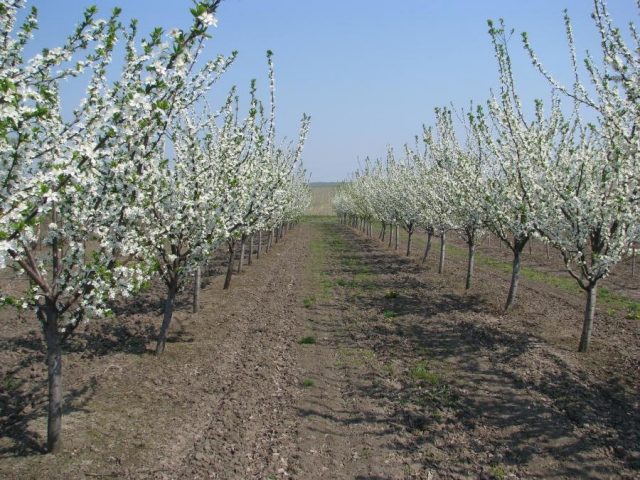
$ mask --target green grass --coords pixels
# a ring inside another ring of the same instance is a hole
[[[312,345],[316,344],[316,340],[314,336],[305,336],[300,339],[298,343],[302,345]]]
[[[412,379],[421,381],[425,381],[430,384],[435,385],[441,382],[441,377],[436,373],[431,371],[428,367],[427,362],[420,362],[409,370],[409,374]]]
[[[626,311],[626,318],[640,320],[640,302],[623,295],[612,292],[606,288],[599,288],[597,294],[597,303],[602,307],[606,309],[607,314],[613,315],[621,311]],[[522,266],[520,273],[521,277],[529,280],[546,284],[554,287],[565,292],[577,295],[585,295],[573,278],[548,272],[544,272],[528,266]],[[511,262],[500,260],[478,253],[476,256],[476,264],[483,265],[510,275],[512,271],[512,266]],[[454,256],[466,256],[466,250],[452,245],[447,245],[447,251]]]
[[[394,318],[398,316],[399,314],[396,312],[392,310],[384,310],[383,312],[383,316],[386,318]]]
[[[391,376],[395,375],[395,368],[393,364],[391,363],[385,363],[382,368],[384,372]]]
[[[334,219],[309,218],[311,223],[318,225],[320,231],[311,244],[312,256],[317,257],[319,262],[324,263],[329,256],[335,259],[343,271],[340,277],[331,281],[327,278],[320,280],[324,285],[324,289],[330,289],[329,284],[332,283],[331,287],[338,287],[359,290],[369,290],[374,288],[374,276],[371,272],[369,266],[362,261],[360,254],[351,243],[344,238],[336,227]],[[324,277],[335,276],[336,272],[321,272]]]
[[[328,247],[323,234],[313,236],[309,244],[311,254],[309,260],[308,271],[310,271],[313,279],[314,285],[318,285],[321,287],[318,292],[321,297],[326,299],[330,297],[332,286],[332,281],[327,276],[324,271],[326,258],[329,253]],[[306,222],[319,226],[315,229],[321,228],[329,222],[334,220],[328,218],[316,217],[311,218],[307,218]]]
[[[341,367],[347,366],[359,368],[368,365],[377,368],[382,368],[382,365],[377,360],[375,352],[371,349],[358,347],[342,347],[338,349],[338,356],[337,365]]]
[[[315,381],[314,380],[310,378],[307,378],[302,381],[302,386],[306,388],[307,388],[311,387],[315,385]]]
[[[3,388],[4,390],[9,392],[14,390],[17,389],[22,382],[18,380],[11,376],[6,376],[3,381]]]
[[[607,312],[616,313],[621,310],[626,311],[626,318],[631,319],[640,320],[640,302],[619,294],[612,292],[606,288],[600,288],[598,291],[598,302],[603,306],[609,307]]]
[[[388,299],[392,299],[397,298],[399,294],[397,291],[393,290],[389,290],[384,294],[384,298]]]
[[[306,308],[310,308],[314,305],[316,301],[315,297],[311,296],[313,297],[310,297],[303,299],[303,306]]]
[[[496,465],[491,468],[490,473],[491,477],[496,480],[502,480],[506,479],[507,475],[507,472],[504,466],[500,465]]]

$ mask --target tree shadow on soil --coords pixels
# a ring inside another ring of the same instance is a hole
[[[371,242],[343,229],[348,242],[356,247],[345,255],[337,252],[338,261],[347,257],[348,268],[335,271],[338,276],[353,274],[353,265],[363,264],[375,277],[374,288],[346,298],[357,311],[393,311],[398,317],[366,319],[362,322],[346,321],[332,333],[338,345],[370,347],[382,364],[396,365],[400,372],[394,375],[378,370],[373,371],[370,379],[354,381],[352,395],[376,400],[394,408],[391,416],[363,412],[355,421],[399,425],[412,435],[409,442],[394,442],[389,449],[433,452],[423,463],[432,467],[445,466],[449,472],[466,475],[471,465],[499,463],[521,468],[541,457],[551,458],[557,463],[553,468],[556,475],[585,478],[619,475],[620,463],[631,469],[640,469],[640,414],[635,397],[618,382],[599,383],[576,371],[562,359],[545,349],[543,340],[531,334],[502,330],[478,297],[439,292],[411,275],[416,263],[372,251]],[[456,438],[463,442],[474,458],[466,462],[461,459],[456,466],[448,456],[454,447],[446,444]],[[301,410],[300,415],[322,415],[336,422],[354,422],[341,415]],[[536,370],[535,381],[524,376],[522,364],[531,358],[537,362],[529,367]],[[413,378],[410,371],[419,362],[425,362],[424,378]],[[400,290],[395,298],[386,298],[383,292]],[[435,445],[446,445],[442,452]]]
[[[46,439],[32,429],[33,422],[44,423],[47,416],[47,379],[39,379],[31,382],[19,381],[10,390],[4,389],[0,394],[0,459],[9,457],[38,455],[46,453]],[[63,416],[75,412],[91,413],[85,407],[95,394],[97,383],[96,377],[92,377],[87,384],[80,387],[67,390],[64,396],[64,405]],[[19,376],[19,369],[14,369],[9,374]]]
[[[45,453],[45,440],[30,427],[34,421],[44,422],[47,412],[46,347],[39,332],[32,330],[28,336],[5,338],[0,338],[0,350],[14,353],[16,362],[8,368],[2,368],[2,382],[0,386],[0,457],[23,456]],[[93,361],[97,358],[116,353],[139,355],[153,354],[153,350],[148,348],[149,343],[156,340],[160,319],[156,318],[151,325],[147,316],[121,314],[119,317],[92,322],[76,332],[63,345],[63,359],[68,354],[77,354],[82,359]],[[81,387],[65,390],[64,415],[74,412],[85,411],[84,407],[93,395],[98,382],[93,376],[87,384]],[[194,341],[193,337],[184,327],[178,319],[174,318],[174,326],[166,341],[170,343]],[[181,297],[178,308],[190,308],[189,302]]]

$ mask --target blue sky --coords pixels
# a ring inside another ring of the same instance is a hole
[[[223,98],[231,85],[236,84],[246,96],[250,79],[257,78],[259,89],[267,94],[265,51],[273,50],[276,70],[277,128],[279,135],[296,138],[299,119],[304,111],[312,116],[311,131],[305,148],[304,161],[314,181],[342,180],[357,167],[358,157],[385,157],[387,144],[399,148],[421,131],[421,125],[433,123],[433,107],[450,104],[466,108],[470,100],[483,103],[498,81],[486,20],[502,18],[518,32],[527,31],[546,67],[562,79],[570,80],[562,14],[567,7],[573,20],[579,53],[589,49],[597,53],[597,38],[590,16],[592,6],[590,0],[401,0],[394,2],[366,0],[225,0],[218,13],[219,22],[205,53],[208,58],[238,49],[239,58],[212,94],[214,99]],[[186,27],[189,23],[190,0],[29,0],[40,9],[40,26],[33,47],[56,46],[80,18],[84,7],[95,3],[105,17],[115,5],[123,7],[123,18],[139,18],[141,33],[149,32],[153,26]],[[516,34],[511,43],[519,89],[524,99],[547,98],[549,87],[531,66]],[[610,10],[617,24],[623,26],[638,19],[634,0],[609,0]]]

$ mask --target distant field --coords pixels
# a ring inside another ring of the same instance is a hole
[[[312,200],[310,209],[308,213],[309,215],[318,216],[333,215],[334,213],[331,203],[332,198],[336,190],[337,183],[331,183],[320,182],[316,183],[311,183]]]

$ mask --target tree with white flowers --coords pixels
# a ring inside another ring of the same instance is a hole
[[[235,143],[237,151],[228,152],[220,158],[235,158],[236,165],[226,169],[223,175],[227,186],[220,191],[217,202],[222,210],[224,219],[229,259],[224,288],[229,288],[232,276],[232,264],[237,240],[243,241],[257,231],[280,227],[293,218],[295,209],[291,204],[291,192],[300,178],[295,175],[296,168],[301,168],[302,152],[310,124],[310,117],[303,113],[297,143],[287,142],[276,143],[275,128],[275,85],[272,52],[268,50],[267,55],[269,69],[270,105],[268,117],[263,106],[255,97],[256,82],[252,81],[250,111],[245,123],[231,122],[238,130],[230,136]],[[238,125],[246,125],[239,129]]]
[[[523,34],[523,42],[534,64],[553,86],[574,103],[574,115],[564,139],[564,148],[558,148],[550,161],[544,164],[543,181],[530,200],[545,206],[537,227],[544,238],[560,250],[567,270],[587,295],[579,351],[584,352],[589,348],[594,319],[598,284],[624,256],[630,242],[636,238],[640,216],[640,77],[640,38],[634,24],[630,23],[631,46],[627,44],[619,28],[614,25],[603,0],[594,0],[593,18],[600,42],[601,58],[597,59],[588,54],[584,62],[588,78],[587,85],[581,80],[570,18],[566,12],[564,18],[571,62],[574,72],[574,85],[568,88],[559,83],[544,68],[536,55],[526,34]],[[589,124],[580,119],[580,113],[596,114],[597,123]]]
[[[435,130],[430,128],[424,130],[424,140],[428,148],[428,152],[438,169],[440,181],[448,191],[449,202],[452,207],[450,215],[457,232],[467,245],[468,251],[467,271],[465,283],[465,289],[470,289],[472,280],[475,260],[476,246],[484,234],[487,213],[483,207],[481,200],[485,190],[485,183],[486,177],[483,170],[483,151],[480,139],[474,137],[471,129],[467,128],[467,136],[464,143],[460,142],[456,133],[451,110],[447,108],[435,108],[436,126]]]
[[[543,205],[530,201],[530,185],[525,183],[525,173],[535,176],[535,165],[548,159],[552,153],[563,117],[555,102],[549,118],[545,116],[541,101],[536,100],[535,116],[528,120],[516,88],[503,22],[497,26],[489,20],[489,29],[498,66],[500,89],[498,94],[493,93],[487,104],[488,115],[480,106],[469,117],[473,134],[480,140],[487,155],[488,177],[482,202],[484,206],[486,227],[504,243],[513,253],[511,283],[504,309],[509,311],[515,300],[518,288],[523,252],[526,245],[537,232],[538,214]]]
[[[220,0],[202,0],[192,9],[193,23],[186,31],[174,30],[168,38],[157,28],[147,39],[138,39],[136,22],[125,29],[118,20],[118,10],[107,20],[96,19],[96,8],[89,8],[75,30],[61,47],[47,49],[27,60],[25,50],[37,25],[36,9],[32,9],[20,27],[16,22],[25,3],[21,0],[0,0],[0,161],[3,167],[0,176],[0,259],[29,278],[29,290],[18,296],[1,295],[3,302],[34,310],[46,340],[49,396],[47,448],[51,452],[59,451],[61,444],[62,390],[61,345],[83,320],[108,313],[107,301],[133,293],[148,276],[150,266],[137,260],[141,251],[135,227],[144,219],[146,213],[140,196],[141,166],[157,155],[163,144],[163,135],[172,116],[194,101],[206,87],[212,74],[220,67],[220,60],[208,63],[200,70],[193,70],[209,26],[215,23],[215,12]],[[82,74],[89,76],[86,95],[68,119],[63,116],[59,87],[61,80]],[[106,77],[117,38],[126,40],[124,65],[117,81],[109,83]],[[46,232],[45,249],[37,249],[37,231]]]
[[[421,155],[417,149],[410,154],[414,160],[415,176],[415,187],[413,193],[418,214],[418,223],[427,233],[427,243],[423,258],[423,264],[431,247],[431,237],[437,234],[440,238],[440,250],[438,268],[438,273],[443,273],[445,264],[447,232],[456,227],[453,214],[454,210],[454,200],[451,196],[451,189],[444,170],[438,164],[437,159],[428,148]]]
[[[412,237],[418,227],[421,211],[421,206],[419,200],[413,195],[407,194],[411,191],[409,187],[417,182],[416,171],[409,157],[402,163],[394,161],[392,151],[389,156],[389,163],[387,173],[388,200],[391,204],[392,209],[395,213],[395,218],[397,223],[407,234],[407,239],[406,256],[410,255]]]

